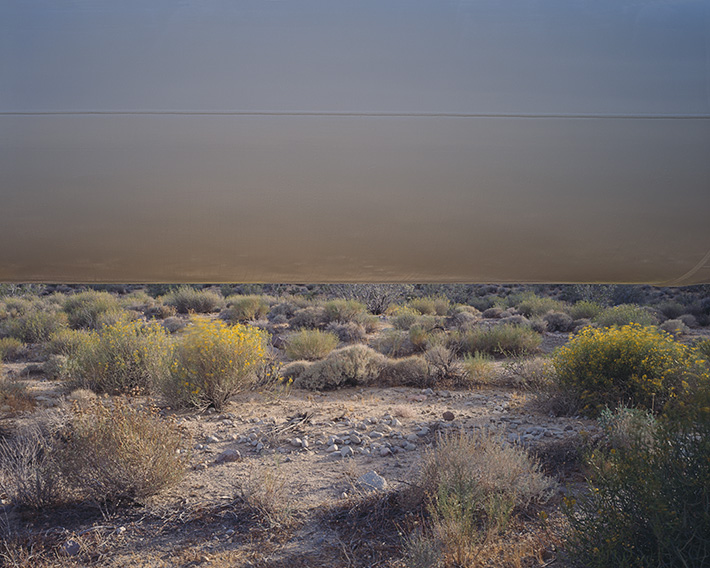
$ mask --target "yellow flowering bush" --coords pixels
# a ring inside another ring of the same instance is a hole
[[[163,381],[168,372],[172,343],[164,328],[157,322],[147,323],[120,318],[117,322],[105,326],[98,331],[88,331],[73,338],[81,342],[75,346],[76,352],[70,355],[68,366],[75,388],[87,388],[99,393],[127,393],[137,390],[147,392]]]
[[[675,341],[672,336],[656,328],[630,324],[625,326],[598,329],[586,327],[554,355],[553,361],[561,387],[575,395],[586,413],[595,414],[605,406],[614,407],[621,403],[660,411],[668,401],[686,392],[692,384],[710,381],[710,375],[698,351]]]
[[[164,394],[172,404],[179,406],[212,406],[220,410],[232,395],[253,385],[256,380],[256,373],[266,354],[268,333],[255,327],[243,325],[228,326],[223,322],[198,320],[185,330],[176,348],[168,379],[164,383]]]

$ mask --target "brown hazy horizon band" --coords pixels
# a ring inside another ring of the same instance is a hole
[[[556,2],[432,1],[351,2],[308,0],[296,7],[287,2],[193,3],[169,1],[79,4],[62,0],[22,3],[6,8],[0,27],[0,281],[91,282],[609,282],[689,284],[710,282],[710,12],[706,4],[688,0],[662,6],[655,2],[583,1],[560,9]]]

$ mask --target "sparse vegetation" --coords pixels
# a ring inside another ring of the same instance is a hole
[[[269,298],[263,296],[251,295],[246,296],[231,296],[226,299],[227,308],[223,314],[224,319],[228,321],[241,323],[261,319],[265,317],[269,311]]]
[[[619,326],[627,325],[632,323],[646,326],[657,324],[657,318],[646,308],[634,305],[622,304],[604,310],[594,317],[592,321],[596,324],[602,327]]]
[[[379,376],[385,363],[385,358],[379,353],[366,346],[358,344],[333,351],[325,358],[307,367],[304,371],[294,382],[294,386],[305,389],[316,390],[328,390],[346,386],[352,386],[369,385]]]
[[[92,329],[97,330],[106,324],[114,323],[120,316],[122,310],[116,297],[109,293],[90,290],[67,297],[64,302],[63,308],[67,315],[69,324],[73,329]]]
[[[474,354],[480,352],[499,357],[534,353],[541,343],[541,336],[527,327],[504,324],[491,327],[477,327],[453,337],[458,343],[458,347],[462,353]]]

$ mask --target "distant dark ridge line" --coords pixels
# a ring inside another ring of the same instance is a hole
[[[710,120],[710,115],[706,114],[681,115],[677,114],[589,114],[509,113],[421,113],[413,112],[409,113],[383,112],[328,112],[306,111],[184,111],[176,110],[174,111],[0,111],[0,116],[91,116],[95,115],[122,116],[160,116],[164,115],[191,116],[240,116],[329,117],[397,118],[508,118],[531,119],[579,119],[583,120],[596,119],[650,120]]]

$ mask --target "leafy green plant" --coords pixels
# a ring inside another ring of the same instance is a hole
[[[231,322],[238,322],[242,323],[259,319],[266,317],[270,307],[268,298],[264,296],[254,295],[249,295],[245,296],[231,296],[226,299],[227,308],[222,317]]]

